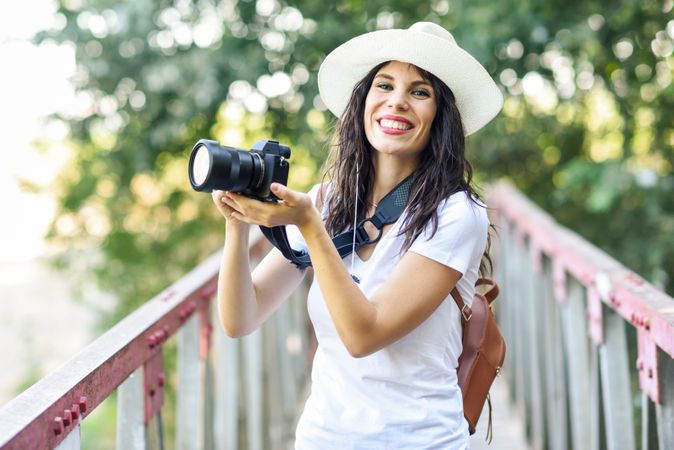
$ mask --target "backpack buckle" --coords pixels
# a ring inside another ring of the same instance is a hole
[[[461,313],[463,318],[466,322],[470,320],[472,317],[472,311],[468,305],[464,304],[464,305],[461,310]]]

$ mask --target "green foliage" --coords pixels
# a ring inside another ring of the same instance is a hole
[[[674,111],[673,58],[674,25],[672,7],[661,2],[527,2],[526,9],[508,17],[503,36],[499,27],[489,34],[495,39],[489,45],[497,59],[495,73],[509,95],[501,118],[473,141],[479,168],[488,171],[490,177],[507,176],[530,197],[554,215],[556,219],[614,255],[620,261],[672,292],[674,244],[671,236],[674,140],[674,129],[671,117]],[[536,99],[526,89],[539,93]]]
[[[506,177],[560,220],[650,279],[672,288],[665,268],[674,267],[672,178],[674,86],[672,82],[674,25],[670,2],[646,1],[445,1],[417,2],[400,0],[383,2],[307,0],[290,4],[280,0],[160,1],[61,0],[59,11],[67,20],[65,28],[42,33],[37,40],[69,42],[77,49],[78,71],[73,80],[83,101],[78,113],[60,117],[70,125],[74,159],[59,181],[60,207],[50,237],[72,248],[95,244],[100,253],[87,264],[103,289],[117,293],[121,301],[113,321],[155,294],[221,245],[223,224],[206,195],[191,192],[186,175],[187,156],[195,140],[206,136],[230,145],[249,147],[256,139],[274,137],[292,147],[291,186],[303,190],[318,180],[332,119],[317,99],[316,72],[324,55],[345,40],[366,30],[388,27],[406,27],[419,20],[436,21],[452,30],[459,43],[482,61],[507,94],[504,111],[497,120],[468,141],[480,180]],[[60,261],[67,266],[81,254],[73,250]]]

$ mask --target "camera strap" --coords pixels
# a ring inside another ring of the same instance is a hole
[[[380,201],[373,216],[366,218],[359,222],[355,229],[346,231],[334,236],[332,240],[342,259],[351,254],[354,248],[354,240],[356,249],[363,245],[376,243],[381,239],[384,226],[393,223],[398,220],[405,208],[412,182],[412,174],[401,182],[385,196]],[[292,249],[288,240],[285,226],[269,227],[259,226],[265,236],[283,255],[287,259],[298,268],[302,270],[312,265],[307,251]],[[378,233],[374,238],[371,238],[364,227],[368,222],[377,229]]]

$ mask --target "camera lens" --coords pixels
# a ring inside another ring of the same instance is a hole
[[[211,161],[208,150],[205,145],[198,145],[195,150],[195,155],[191,173],[195,184],[202,185],[206,180],[210,171],[211,167]]]
[[[264,171],[264,162],[258,154],[230,147],[224,147],[213,141],[202,139],[193,147],[189,163],[189,176],[192,187],[198,191],[211,191],[215,189],[237,192],[258,187],[262,180]]]

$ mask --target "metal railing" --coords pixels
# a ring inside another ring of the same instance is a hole
[[[161,412],[169,376],[176,376],[175,447],[182,449],[285,449],[292,440],[298,405],[305,395],[303,391],[309,365],[310,329],[306,324],[305,289],[299,289],[292,299],[284,304],[261,329],[241,339],[228,339],[220,327],[212,324],[213,297],[216,292],[220,253],[217,253],[106,332],[64,365],[41,380],[0,409],[0,449],[80,449],[81,424],[93,410],[116,391],[117,397],[116,448],[122,450],[163,448],[164,434]],[[177,339],[177,374],[165,373],[163,359],[167,342],[174,334]],[[251,261],[258,261],[270,247],[259,232],[251,241]]]
[[[562,227],[508,184],[500,183],[491,187],[488,198],[499,232],[495,242],[496,278],[503,294],[496,307],[509,348],[505,368],[513,400],[525,414],[527,435],[533,449],[617,449],[668,450],[674,447],[674,300],[578,236]],[[176,375],[175,447],[182,449],[284,449],[291,440],[308,369],[311,342],[305,316],[304,292],[299,292],[258,331],[240,340],[226,338],[220,326],[212,326],[212,305],[220,254],[216,254],[98,338],[79,354],[0,409],[0,449],[80,449],[80,423],[115,390],[117,394],[117,449],[162,448],[163,437],[161,413],[166,383]],[[177,337],[177,374],[165,374],[162,356],[172,335]],[[252,239],[251,255],[258,260],[268,248],[262,239]]]
[[[528,438],[533,448],[558,450],[615,449],[669,450],[674,448],[674,300],[577,235],[559,225],[509,184],[499,183],[491,187],[488,198],[498,230],[496,262],[496,277],[502,288],[502,298],[497,305],[501,325],[508,344],[509,353],[505,367],[514,401],[524,413]]]

